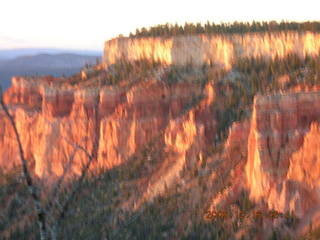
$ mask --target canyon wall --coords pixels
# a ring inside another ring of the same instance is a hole
[[[164,82],[153,79],[136,82],[123,86],[112,86],[100,88],[81,88],[55,85],[46,79],[21,78],[15,77],[12,81],[12,87],[5,92],[4,99],[16,121],[21,138],[26,157],[38,176],[61,176],[66,171],[76,174],[80,173],[82,164],[88,160],[85,154],[78,146],[85,148],[95,159],[92,169],[109,169],[120,165],[125,162],[145,145],[157,137],[166,138],[167,145],[174,145],[178,148],[184,149],[184,145],[190,145],[189,140],[194,138],[193,134],[167,138],[172,130],[165,130],[177,121],[187,113],[193,96],[208,95],[200,106],[212,103],[212,91],[204,90],[200,85],[193,82],[182,82],[170,86]],[[9,169],[20,163],[17,153],[17,147],[12,128],[1,110],[0,150],[0,164],[2,169]],[[211,115],[199,112],[192,116],[193,127],[202,126],[201,135],[202,141],[208,142],[214,135],[214,121],[211,121]],[[177,131],[175,126],[172,131]]]
[[[303,33],[295,32],[278,32],[274,33],[258,33],[236,34],[212,35],[205,34],[201,35],[180,36],[168,37],[144,38],[117,38],[106,42],[104,50],[103,63],[106,68],[121,59],[132,61],[143,59],[155,60],[166,64],[183,65],[190,63],[195,65],[210,64],[215,64],[230,69],[233,63],[236,59],[248,57],[261,57],[266,58],[283,57],[289,54],[296,54],[302,57],[309,55],[318,55],[320,50],[320,34],[308,32]]]
[[[250,198],[256,202],[265,201],[270,209],[275,209],[282,212],[290,211],[294,211],[296,215],[300,217],[305,216],[311,212],[315,213],[320,202],[319,187],[319,161],[320,157],[319,152],[319,146],[320,96],[320,91],[311,91],[309,92],[291,93],[263,96],[259,95],[255,97],[251,127],[248,142],[248,158],[246,166],[247,185],[250,192]]]

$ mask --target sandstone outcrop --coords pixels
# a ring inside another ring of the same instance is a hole
[[[255,99],[250,133],[248,141],[248,160],[246,166],[247,185],[250,192],[250,198],[257,202],[265,201],[270,209],[274,209],[281,212],[294,211],[297,216],[302,217],[308,213],[316,210],[320,200],[318,183],[319,179],[318,163],[319,159],[319,149],[320,91],[311,91],[309,92],[304,92],[280,94],[265,96],[257,96]]]
[[[236,59],[248,57],[258,57],[267,58],[284,57],[290,54],[296,54],[301,57],[308,55],[318,55],[320,48],[320,34],[308,32],[301,33],[297,32],[280,32],[276,33],[250,33],[246,34],[204,35],[200,35],[148,38],[119,38],[110,40],[105,43],[103,62],[104,66],[107,67],[122,59],[133,61],[143,59],[147,59],[161,62],[165,64],[184,65],[189,63],[194,65],[211,64],[215,64],[230,69],[233,63]]]
[[[190,96],[199,96],[204,93],[200,85],[190,82],[183,82],[170,86],[163,82],[151,79],[147,81],[138,82],[129,86],[112,86],[101,88],[76,88],[68,86],[58,86],[43,79],[37,79],[37,85],[35,79],[13,78],[13,86],[5,93],[5,100],[16,120],[18,130],[21,136],[25,153],[38,176],[62,175],[65,170],[75,173],[79,173],[82,165],[87,159],[83,151],[75,148],[79,144],[96,158],[92,168],[112,168],[123,163],[143,146],[173,124],[188,107],[191,101]],[[1,167],[10,168],[12,164],[19,164],[16,148],[16,143],[13,137],[12,130],[6,118],[1,117],[1,130],[0,151]],[[192,125],[205,124],[208,128],[201,130],[202,137],[211,138],[211,131],[208,127],[212,126],[211,116],[198,112],[192,119]],[[176,149],[192,143],[184,142],[190,137],[183,135],[169,138],[170,130],[166,130],[165,138],[168,143],[175,141]],[[208,87],[204,94],[208,96],[199,107],[205,108],[203,104],[209,104],[213,101],[212,90]],[[69,158],[74,155],[73,163],[68,164]],[[187,128],[185,134],[191,134]]]

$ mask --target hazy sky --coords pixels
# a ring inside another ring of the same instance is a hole
[[[217,23],[221,22],[263,20],[294,20],[298,21],[311,20],[320,20],[320,0],[210,0],[164,0],[158,1],[144,0],[30,0],[0,0],[0,48],[29,47],[47,47],[87,49],[102,49],[104,41],[114,37],[121,33],[125,35],[137,28],[149,26],[168,22],[172,23],[197,22],[213,21]]]

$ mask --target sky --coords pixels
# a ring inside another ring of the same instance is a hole
[[[37,47],[42,48],[62,48],[75,49],[102,50],[105,41],[121,34],[126,35],[138,28],[167,23],[204,22],[209,21],[217,23],[223,22],[273,20],[279,21],[283,20],[306,21],[320,21],[320,0],[218,0],[164,0],[158,1],[148,0],[43,0],[0,0],[0,49]]]

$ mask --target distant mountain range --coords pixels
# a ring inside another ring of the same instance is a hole
[[[0,85],[5,89],[10,86],[12,76],[19,75],[25,76],[26,75],[50,75],[59,76],[64,75],[68,76],[78,72],[86,64],[95,64],[97,60],[100,60],[101,56],[101,52],[95,51],[78,51],[75,53],[69,53],[73,50],[68,50],[64,53],[59,53],[63,50],[53,49],[36,49],[16,49],[14,50],[0,50]],[[34,55],[31,53],[37,53]]]
[[[54,55],[48,54],[40,54],[33,56],[24,56],[8,60],[0,61],[0,69],[5,70],[3,69],[12,70],[18,70],[16,69],[23,70],[52,69],[57,69],[64,68],[66,69],[82,67],[87,63],[92,64],[96,62],[97,58],[100,60],[98,56],[88,56],[73,54],[58,54]]]
[[[14,49],[0,49],[0,60],[14,59],[15,58],[22,56],[32,56],[40,54],[49,54],[53,55],[60,54],[73,54],[89,56],[101,56],[101,51],[89,50],[66,49],[46,48],[18,48]]]

